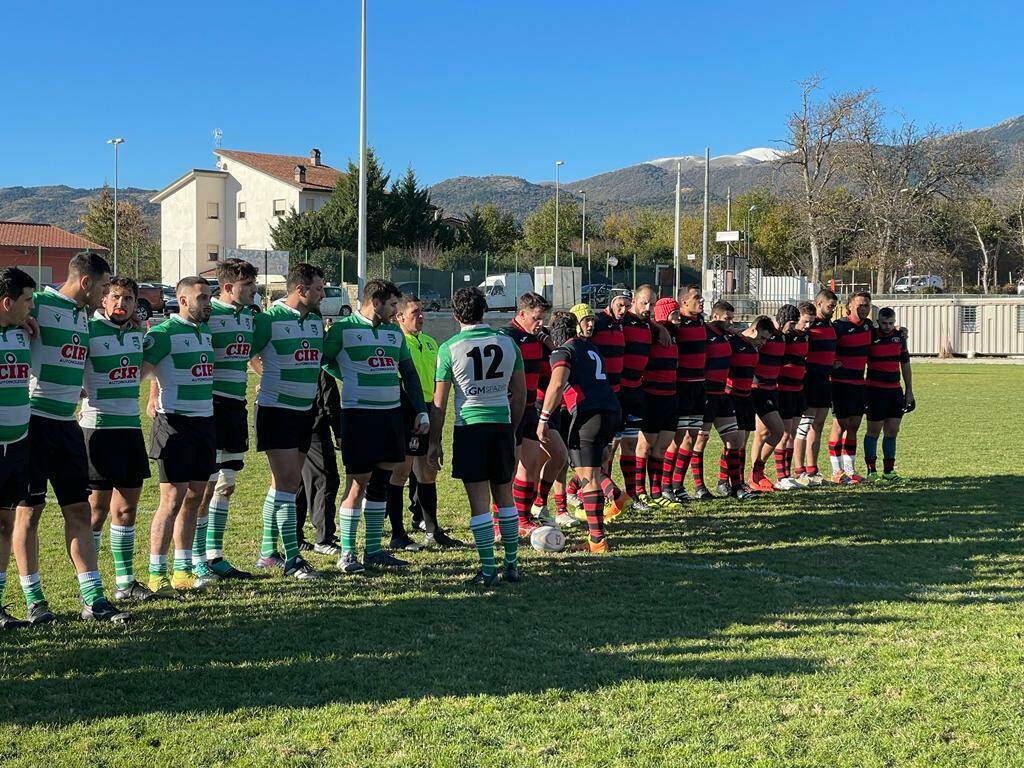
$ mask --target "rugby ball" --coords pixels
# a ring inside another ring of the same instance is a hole
[[[566,539],[564,535],[558,528],[551,526],[541,526],[532,532],[530,538],[531,545],[535,550],[543,552],[560,552],[565,549],[566,543]]]

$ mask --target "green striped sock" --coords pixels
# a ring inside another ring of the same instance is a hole
[[[268,491],[264,501],[262,512],[262,519],[263,523],[260,553],[261,557],[269,557],[275,553],[277,544],[278,532],[274,504],[274,489],[270,488]]]
[[[192,573],[192,552],[189,550],[174,550],[173,571],[177,573]]]
[[[122,526],[110,524],[110,547],[114,566],[116,587],[121,588],[126,588],[134,582],[133,567],[135,532],[134,526]]]
[[[208,510],[208,525],[205,543],[206,557],[210,560],[223,557],[223,543],[229,507],[228,497],[219,495],[215,493],[212,498]]]
[[[0,572],[0,604],[2,604],[2,596],[6,585],[7,577],[7,573],[7,571]]]
[[[148,572],[150,576],[166,576],[168,571],[167,566],[167,559],[166,555],[159,555],[150,553]]]
[[[295,494],[276,489],[275,494],[275,517],[284,547],[284,556],[287,562],[299,555],[296,521]]]
[[[494,531],[490,513],[475,516],[470,519],[470,528],[473,535],[477,551],[481,564],[481,570],[485,576],[492,576],[495,572]]]
[[[196,527],[193,540],[192,559],[193,568],[206,562],[206,545],[208,524],[209,520],[208,516],[197,517]]]
[[[26,605],[30,607],[34,603],[45,601],[45,597],[41,588],[40,577],[38,573],[34,573],[27,576],[21,576],[19,580],[25,597]]]
[[[365,522],[365,532],[364,551],[367,556],[380,552],[382,548],[381,542],[383,529],[383,522],[386,516],[386,501],[376,501],[364,500],[363,507],[363,514]]]
[[[102,534],[102,528],[101,530],[92,532],[94,543],[95,550],[97,555],[99,554],[101,548]]]
[[[341,507],[339,510],[339,521],[338,530],[340,538],[340,542],[343,553],[348,553],[355,554],[357,534],[361,510],[356,508],[347,508]]]
[[[518,546],[519,546],[518,517],[515,507],[507,507],[498,509],[498,519],[504,553],[504,565],[509,566],[517,566]]]
[[[98,571],[78,573],[79,590],[83,601],[86,605],[91,606],[96,602],[103,599],[104,593],[100,576]]]

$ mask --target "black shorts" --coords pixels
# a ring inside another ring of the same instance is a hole
[[[702,380],[693,382],[677,382],[677,413],[681,419],[687,417],[693,418],[702,417],[706,409],[706,401],[705,384]]]
[[[868,386],[865,393],[867,417],[869,421],[882,421],[888,419],[902,418],[904,414],[905,396],[901,388],[885,388]]]
[[[557,420],[554,415],[549,423],[549,427],[557,429],[564,443],[567,443],[572,421],[571,414],[562,406],[557,413]]]
[[[16,442],[5,445],[0,445],[0,509],[11,509],[27,497],[30,482],[29,461],[29,441],[27,436]]]
[[[808,369],[805,374],[804,385],[804,393],[807,408],[832,408],[832,390],[829,375]]]
[[[647,402],[646,395],[640,387],[632,388],[621,387],[617,395],[620,404],[622,423],[621,432],[623,436],[636,437],[641,430],[647,431],[644,422],[647,410]]]
[[[780,390],[778,393],[778,401],[780,417],[784,420],[788,420],[801,417],[806,409],[806,402],[803,390],[795,391],[788,391]]]
[[[527,403],[522,417],[515,433],[515,445],[521,445],[524,438],[535,441],[537,440],[536,434],[539,421],[539,412],[537,406],[533,403]]]
[[[90,490],[110,490],[114,488],[133,489],[142,487],[145,479],[151,476],[146,447],[141,429],[125,428],[83,429],[88,459],[88,477]]]
[[[573,416],[568,443],[569,455],[574,467],[598,467],[602,466],[605,449],[611,444],[619,428],[621,420],[621,412],[603,410],[578,412]]]
[[[735,413],[730,395],[724,394],[707,394],[703,419],[705,423],[713,423],[715,419],[722,418],[733,417]]]
[[[778,394],[778,390],[768,390],[754,388],[751,392],[751,396],[755,413],[759,416],[764,416],[770,413],[780,411]]]
[[[455,426],[453,431],[452,476],[467,483],[480,482],[489,482],[495,484],[510,484],[515,471],[515,437],[510,424],[483,423],[481,424]]]
[[[188,416],[180,414],[157,414],[152,423],[150,442],[149,457],[157,461],[159,482],[166,483],[207,482],[216,469],[216,429],[213,416]]]
[[[217,395],[213,395],[214,414],[219,465],[233,464],[229,468],[238,470],[242,468],[242,460],[226,457],[244,455],[249,449],[249,425],[246,401]]]
[[[342,446],[341,450],[343,464],[348,474],[367,474],[380,463],[403,463],[406,453],[405,426],[401,408],[384,410],[343,408],[341,416]]]
[[[836,418],[848,418],[864,414],[865,409],[865,384],[852,384],[845,382],[832,382],[832,409]]]
[[[255,419],[257,451],[298,449],[302,454],[308,452],[312,437],[313,425],[315,419],[313,408],[303,411],[271,406],[255,405]]]
[[[428,435],[414,435],[415,423],[417,414],[414,408],[406,402],[403,394],[402,405],[402,411],[404,423],[405,456],[426,456],[428,447]]]
[[[731,400],[737,424],[739,430],[751,432],[755,430],[755,406],[752,396],[743,396],[729,395]]]
[[[88,462],[82,429],[77,421],[64,421],[36,415],[31,415],[29,427],[29,483],[26,494],[20,501],[23,506],[38,506],[45,503],[47,483],[52,485],[58,504],[64,506],[87,501],[89,495],[88,484]]]
[[[675,395],[654,395],[645,393],[645,414],[642,429],[644,433],[654,433],[666,431],[676,432],[678,414]]]

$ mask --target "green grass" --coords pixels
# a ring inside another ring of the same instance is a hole
[[[0,760],[4,766],[523,766],[787,766],[1018,765],[1024,762],[1024,668],[1021,647],[1024,535],[1020,500],[1023,366],[920,365],[915,369],[919,409],[906,420],[897,465],[909,482],[897,489],[865,488],[807,491],[740,505],[725,500],[679,515],[624,516],[612,524],[613,556],[525,554],[525,581],[488,593],[462,584],[474,566],[474,553],[416,555],[411,574],[341,578],[310,585],[273,578],[219,586],[186,602],[141,607],[128,628],[87,625],[74,617],[76,591],[56,508],[48,507],[43,522],[43,583],[59,621],[45,628],[0,635]],[[233,507],[226,552],[241,564],[251,564],[257,552],[260,506],[267,482],[266,462],[252,453]],[[467,539],[467,501],[450,477],[441,483],[442,516]],[[5,599],[24,614],[13,565]],[[140,532],[147,531],[156,492],[146,488]],[[101,556],[106,584],[113,583],[107,547]],[[146,552],[139,550],[135,567],[144,573]]]

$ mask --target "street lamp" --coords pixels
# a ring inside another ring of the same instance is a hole
[[[361,301],[363,287],[365,286],[367,274],[367,135],[366,66],[366,0],[362,0],[361,7],[360,88],[359,113],[359,169],[357,211],[357,280],[359,301]]]
[[[556,187],[555,206],[555,237],[554,260],[554,266],[558,268],[559,250],[559,169],[565,162],[557,159],[555,162]]]
[[[748,262],[748,270],[750,266],[749,262],[751,254],[750,241],[750,231],[749,224],[750,214],[757,209],[757,204],[752,204],[748,209],[745,219],[745,231],[744,236],[746,247],[746,255]]]
[[[582,244],[581,246],[583,254],[586,254],[586,190],[579,190],[582,197],[582,233],[581,240]],[[589,258],[588,263],[589,265]]]
[[[113,252],[113,270],[115,275],[118,274],[118,229],[119,225],[118,212],[118,188],[119,184],[118,173],[118,148],[120,144],[124,143],[125,139],[115,137],[107,141],[108,144],[112,144],[114,148],[114,165],[115,173],[114,196],[114,229]]]

